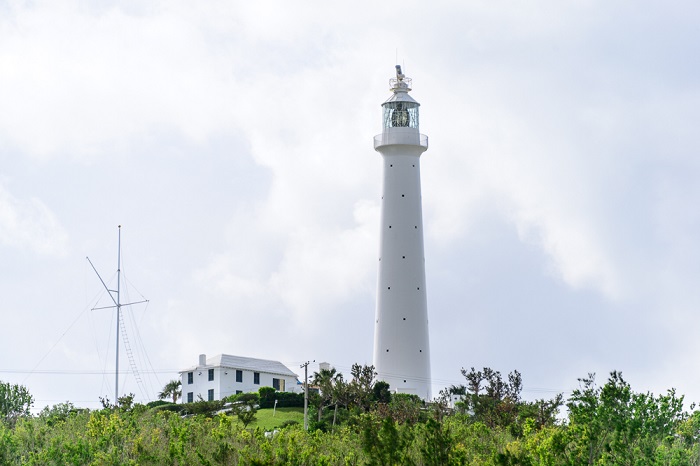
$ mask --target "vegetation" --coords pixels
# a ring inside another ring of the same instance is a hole
[[[280,429],[296,425],[303,426],[303,408],[279,408],[273,409],[260,409],[257,413],[256,420],[251,423],[250,428],[260,428],[266,431],[272,432],[276,429]]]
[[[275,401],[277,407],[304,407],[304,395],[300,393],[280,392],[271,387],[261,387],[258,392],[260,399],[259,403],[261,408],[275,408]]]
[[[24,386],[7,383],[0,381],[0,421],[13,426],[17,418],[28,415],[29,411],[33,404],[33,398]]]
[[[166,398],[171,398],[173,403],[177,403],[178,398],[182,396],[181,384],[181,380],[170,380],[164,387],[162,391],[158,395],[158,399],[163,400]]]
[[[257,411],[259,404],[259,395],[256,393],[241,393],[243,394],[236,395],[232,402],[231,409],[231,413],[235,414],[238,419],[243,425],[245,429],[248,425],[256,419]]]
[[[385,383],[375,383],[373,367],[355,365],[348,381],[334,371],[316,373],[313,379],[320,391],[310,399],[310,431],[304,431],[301,407],[279,407],[280,394],[263,387],[258,394],[243,394],[224,401],[178,404],[159,402],[147,406],[134,403],[131,395],[119,398],[113,406],[106,399],[101,410],[88,411],[64,402],[30,416],[31,397],[24,388],[4,383],[0,427],[0,464],[7,465],[319,465],[700,465],[700,411],[684,411],[683,398],[671,390],[664,395],[634,392],[619,372],[612,372],[604,385],[598,386],[592,373],[579,381],[580,385],[566,401],[559,395],[550,400],[525,401],[521,398],[522,378],[516,370],[505,377],[490,368],[462,370],[466,384],[445,389],[433,402],[427,404],[414,395],[392,393]],[[277,408],[256,408],[272,396],[279,397]],[[453,408],[449,399],[459,398]]]

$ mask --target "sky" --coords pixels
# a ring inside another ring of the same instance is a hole
[[[700,120],[699,3],[688,1],[558,0],[329,2],[155,1],[0,1],[0,380],[25,385],[35,398],[35,409],[61,402],[97,409],[100,397],[114,398],[115,313],[105,292],[87,257],[110,287],[116,286],[118,238],[121,224],[122,302],[149,301],[122,308],[131,357],[122,345],[120,391],[147,403],[180,371],[196,364],[199,354],[228,354],[278,360],[303,377],[303,361],[329,362],[348,377],[352,363],[372,364],[382,160],[371,144],[381,129],[381,103],[390,96],[389,81],[398,62],[413,81],[412,96],[421,103],[421,132],[428,135],[430,147],[421,157],[428,307],[430,326],[433,392],[465,381],[459,370],[470,367],[522,372],[525,399],[568,396],[590,372],[603,384],[611,370],[619,370],[635,391],[662,394],[673,387],[689,401],[699,402],[700,210]]]

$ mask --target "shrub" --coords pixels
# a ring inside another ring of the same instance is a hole
[[[259,405],[261,409],[272,408],[275,406],[275,400],[277,400],[277,407],[303,407],[304,403],[304,397],[303,393],[279,392],[271,387],[261,387],[258,392],[259,396]]]
[[[150,409],[156,412],[161,412],[165,411],[179,413],[185,409],[186,405],[184,404],[178,404],[167,402],[166,403],[158,405]]]
[[[249,392],[245,393],[241,393],[228,396],[224,398],[224,403],[233,403],[238,402],[247,403],[251,402],[254,404],[259,404],[260,400],[259,394],[254,392]]]
[[[25,386],[7,383],[0,381],[0,420],[7,422],[11,427],[19,417],[25,417],[30,415],[30,409],[33,405],[34,399]]]
[[[279,428],[282,429],[293,426],[295,426],[299,425],[299,422],[295,420],[288,419],[288,420],[283,421]]]
[[[153,408],[165,405],[169,405],[173,404],[173,403],[163,400],[156,400],[148,403],[145,405],[149,408]]]
[[[182,405],[181,413],[193,414],[197,415],[198,414],[204,415],[208,417],[212,417],[215,413],[223,408],[224,404],[224,400],[216,400],[212,401],[199,401],[191,403],[187,403]]]

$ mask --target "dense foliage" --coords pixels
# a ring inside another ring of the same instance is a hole
[[[0,421],[12,426],[18,417],[27,416],[33,404],[33,398],[24,386],[7,383],[0,381]]]
[[[201,402],[186,404],[154,403],[150,406],[135,404],[129,396],[95,411],[78,409],[68,403],[45,409],[35,417],[22,410],[0,421],[0,464],[5,465],[334,465],[700,465],[700,411],[685,412],[682,399],[672,390],[662,396],[634,392],[619,372],[613,372],[603,386],[597,386],[593,375],[580,379],[580,385],[565,402],[560,395],[550,400],[525,401],[521,399],[522,379],[516,371],[505,377],[490,369],[463,371],[466,384],[443,391],[433,403],[427,404],[415,396],[391,393],[384,384],[374,383],[372,366],[356,366],[349,382],[333,371],[314,374],[318,389],[309,408],[311,427],[307,433],[299,423],[292,422],[268,432],[235,414],[255,412],[256,403],[275,393],[265,389],[230,401],[228,406],[251,407],[231,413],[221,411],[224,402]],[[558,411],[565,406],[568,410],[565,418]]]
[[[275,405],[275,400],[277,403],[277,407],[303,407],[304,403],[304,397],[302,393],[280,392],[276,391],[273,387],[261,387],[259,390],[260,404],[260,408],[273,408]]]

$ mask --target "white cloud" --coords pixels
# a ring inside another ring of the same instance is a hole
[[[45,157],[68,152],[75,156],[97,155],[110,146],[123,144],[130,139],[164,127],[174,127],[194,141],[201,141],[214,132],[230,125],[231,74],[211,72],[225,60],[210,48],[202,25],[190,22],[188,17],[172,15],[163,10],[154,15],[135,17],[115,8],[96,13],[82,9],[77,4],[67,7],[50,3],[31,8],[19,8],[3,21],[0,38],[4,45],[0,54],[0,97],[4,110],[0,118],[0,133],[14,145],[32,154]]]
[[[19,199],[15,197],[0,184],[0,242],[5,246],[22,249],[27,249],[39,254],[56,255],[65,255],[67,251],[68,236],[52,211],[40,200],[35,198],[26,199]]]
[[[652,352],[663,357],[676,325],[688,339],[696,326],[697,238],[697,91],[692,57],[696,26],[667,8],[645,9],[594,1],[566,3],[544,0],[529,3],[455,2],[309,3],[304,5],[182,1],[118,3],[43,2],[3,4],[0,27],[0,139],[17,156],[3,158],[4,176],[30,187],[21,194],[0,189],[0,243],[53,254],[66,250],[67,236],[82,248],[94,247],[105,224],[138,223],[148,267],[154,319],[152,337],[162,365],[194,364],[197,353],[233,352],[274,358],[324,353],[347,362],[370,353],[381,171],[380,157],[372,149],[372,136],[380,131],[380,110],[396,55],[414,81],[413,95],[421,104],[421,130],[430,136],[430,149],[422,158],[424,214],[429,265],[444,275],[430,278],[431,328],[444,328],[452,337],[434,339],[434,370],[443,379],[458,378],[458,369],[472,360],[522,362],[521,373],[580,375],[607,364],[628,363],[641,371]],[[12,281],[31,283],[38,269],[71,285],[78,272],[63,262],[54,264],[22,263]],[[667,355],[663,376],[688,367],[680,345]],[[48,305],[26,305],[18,294],[16,307],[39,322]],[[464,339],[483,339],[483,348],[459,351]],[[555,360],[546,350],[550,336],[562,346]],[[255,330],[265,325],[264,342]]]

